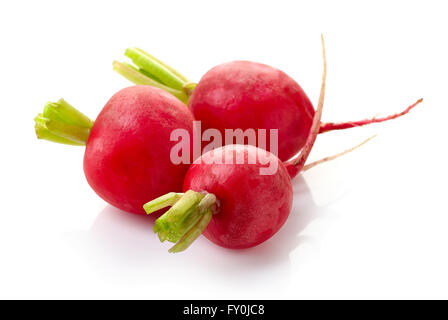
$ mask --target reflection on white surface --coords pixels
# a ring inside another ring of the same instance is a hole
[[[140,273],[156,271],[169,269],[174,274],[194,274],[226,281],[257,283],[262,275],[266,280],[281,284],[290,281],[290,255],[293,250],[310,240],[300,234],[302,230],[319,214],[304,179],[300,177],[294,181],[294,202],[292,211],[286,223],[276,235],[264,243],[254,248],[239,250],[224,249],[213,244],[203,237],[199,238],[186,252],[174,255],[167,252],[170,244],[161,244],[152,230],[153,221],[151,217],[128,214],[112,207],[108,206],[99,214],[88,234],[89,259],[93,267],[97,267],[99,274],[105,275],[104,270],[112,270],[112,275],[118,273],[125,274],[129,271]],[[171,285],[169,279],[165,279],[166,285]],[[266,270],[269,270],[270,276],[266,278]],[[105,269],[105,265],[113,266]],[[156,275],[153,282],[158,280]]]

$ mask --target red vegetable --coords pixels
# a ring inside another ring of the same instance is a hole
[[[249,128],[262,129],[278,129],[278,156],[282,161],[286,161],[298,153],[303,147],[308,136],[314,114],[314,109],[309,99],[298,83],[283,72],[267,65],[248,61],[235,61],[216,66],[206,73],[199,82],[189,100],[188,104],[196,120],[200,120],[204,129],[213,128],[218,129],[224,136],[224,130],[240,128],[244,130]],[[335,130],[345,129],[390,120],[405,114],[422,101],[419,100],[402,112],[382,118],[376,118],[350,122],[338,123],[322,123],[320,128],[319,133]],[[265,146],[270,146],[269,141]]]
[[[57,142],[81,145],[86,144],[84,160],[84,171],[88,182],[97,194],[113,206],[132,213],[144,214],[143,205],[149,199],[157,197],[169,191],[181,191],[184,176],[188,168],[187,164],[174,165],[170,159],[170,149],[177,143],[169,140],[172,130],[182,128],[192,134],[193,118],[190,112],[179,100],[162,90],[148,86],[133,86],[119,91],[109,100],[93,124],[89,119],[63,101],[55,104],[47,104],[43,114],[36,117],[36,132],[38,137]],[[84,116],[84,122],[73,122],[73,114]]]
[[[114,62],[114,68],[119,73],[135,83],[156,86],[168,91],[183,101],[188,104],[196,120],[200,120],[203,130],[213,128],[219,130],[224,138],[226,129],[278,129],[278,156],[282,161],[286,161],[298,153],[303,147],[308,136],[314,114],[314,109],[309,99],[298,83],[282,71],[263,64],[247,61],[235,61],[218,65],[207,72],[196,85],[159,60],[140,49],[126,49],[126,54],[137,65],[138,69],[126,64]],[[319,133],[349,128],[386,121],[406,114],[422,100],[419,100],[402,112],[381,118],[377,118],[339,123],[322,123]],[[270,150],[270,140],[266,144],[266,149]]]
[[[188,171],[184,181],[184,194],[171,193],[145,204],[144,208],[148,214],[170,205],[174,206],[156,220],[154,229],[158,234],[161,241],[168,240],[176,243],[169,251],[174,252],[184,251],[203,231],[205,236],[218,245],[229,248],[247,248],[260,244],[274,235],[286,221],[292,205],[292,189],[291,180],[303,167],[313,146],[319,130],[324,99],[326,72],[325,49],[324,51],[324,68],[321,91],[318,106],[304,148],[299,156],[284,166],[276,156],[253,146],[243,145],[228,145],[208,152],[195,161]],[[262,175],[261,169],[267,166],[266,162],[278,169],[271,174]],[[268,154],[263,159],[262,154]],[[238,161],[238,155],[242,156]]]
[[[218,199],[219,203],[211,220],[203,234],[210,240],[219,246],[236,249],[252,247],[265,241],[274,235],[284,223],[289,215],[291,209],[293,197],[291,179],[286,169],[280,160],[271,153],[267,156],[277,162],[278,170],[272,175],[260,175],[259,169],[267,166],[258,161],[254,164],[248,164],[248,158],[257,158],[257,152],[263,151],[253,146],[243,145],[228,145],[203,155],[202,159],[206,157],[211,157],[215,160],[220,160],[230,155],[236,157],[243,155],[245,164],[216,164],[194,163],[189,169],[184,181],[184,191],[193,190],[198,192],[205,191],[212,194]]]
[[[226,129],[278,129],[278,157],[284,161],[295,155],[304,145],[309,132],[314,114],[314,107],[302,88],[291,78],[283,72],[279,70],[266,65],[247,61],[236,61],[222,64],[213,68],[204,75],[194,90],[188,104],[195,118],[200,121],[204,130],[211,128],[218,129],[224,137]],[[269,140],[266,145],[270,145]]]

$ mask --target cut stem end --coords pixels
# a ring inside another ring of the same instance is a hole
[[[132,82],[138,85],[148,85],[162,89],[172,94],[187,105],[188,103],[188,98],[192,93],[196,84],[193,83],[173,68],[150,54],[139,48],[127,48],[124,55],[129,58],[134,65],[114,61],[113,65],[115,71]]]
[[[63,99],[61,99],[57,102],[48,102],[45,106],[43,112],[35,117],[35,130],[37,138],[59,143],[70,145],[85,145],[94,122]]]
[[[150,214],[165,207],[172,206],[169,210],[161,216],[155,221],[154,230],[158,235],[161,242],[167,240],[176,244],[168,252],[180,252],[186,250],[199,236],[206,228],[210,221],[217,201],[215,195],[208,193],[202,193],[189,190],[185,193],[169,193],[147,203],[143,207],[147,214]]]
[[[318,134],[320,129],[322,113],[323,109],[325,94],[326,86],[327,66],[326,53],[324,39],[323,35],[321,35],[322,54],[323,62],[323,69],[321,85],[319,98],[316,110],[314,116],[310,131],[304,146],[300,154],[295,158],[288,160],[285,164],[287,168],[289,174],[291,178],[294,178],[303,168],[306,162],[313,147]]]

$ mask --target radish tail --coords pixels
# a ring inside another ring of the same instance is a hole
[[[384,117],[367,119],[356,121],[345,122],[337,123],[330,122],[326,123],[321,123],[320,130],[319,128],[319,133],[324,133],[329,131],[346,129],[356,127],[362,126],[375,123],[379,123],[395,119],[404,115],[408,113],[412,109],[423,101],[423,99],[420,99],[411,105],[401,112]]]
[[[327,65],[324,38],[321,34],[322,49],[323,57],[323,71],[321,87],[319,99],[316,111],[314,116],[312,125],[308,137],[304,146],[301,152],[297,157],[287,161],[285,165],[289,173],[291,178],[295,177],[303,168],[310,153],[317,137],[320,127],[325,94],[326,85]]]
[[[357,149],[362,146],[375,137],[377,136],[375,135],[367,139],[361,143],[344,151],[334,155],[326,157],[308,164],[303,167],[302,171],[306,171],[322,163],[333,160],[353,151]]]

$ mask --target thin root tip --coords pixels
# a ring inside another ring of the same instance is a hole
[[[379,134],[375,134],[373,135],[368,138],[363,142],[361,143],[364,144],[377,137],[378,135]]]
[[[324,36],[322,32],[321,35],[321,41],[323,47],[325,44]]]

